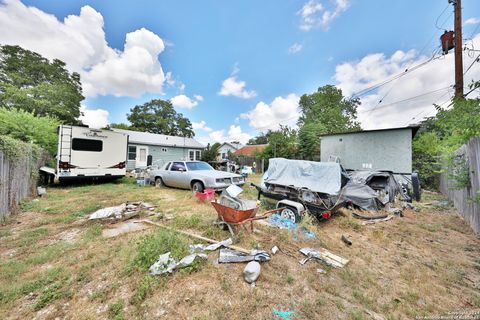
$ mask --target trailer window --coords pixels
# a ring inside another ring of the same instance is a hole
[[[129,146],[128,149],[128,160],[136,160],[136,146]]]
[[[103,141],[99,140],[88,139],[74,138],[72,140],[72,150],[80,151],[84,151],[101,152],[103,149]]]

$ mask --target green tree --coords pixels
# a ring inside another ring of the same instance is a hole
[[[269,158],[280,157],[294,159],[298,157],[297,131],[287,126],[280,126],[279,130],[270,132],[269,137],[268,146],[263,150],[262,155],[263,158],[268,160]]]
[[[58,135],[56,130],[59,123],[57,119],[49,117],[38,117],[33,114],[23,110],[13,109],[8,109],[0,107],[0,135],[4,135],[29,143],[33,143],[48,151],[51,155],[55,155],[57,151]]]
[[[128,130],[136,131],[135,128],[134,128],[129,125],[125,123],[112,123],[107,127],[111,128],[115,128],[119,129]]]
[[[170,101],[167,101],[159,99],[154,99],[144,104],[136,106],[130,110],[131,113],[127,115],[127,118],[131,124],[131,127],[139,131],[143,131],[160,134],[181,136],[188,137],[194,137],[194,132],[190,120],[184,117],[182,113],[177,113],[173,107]]]
[[[357,115],[357,109],[361,101],[357,98],[344,98],[342,90],[332,85],[327,85],[319,88],[316,92],[309,94],[304,94],[300,99],[299,105],[301,113],[298,123],[299,128],[299,135],[300,155],[306,159],[311,159],[320,153],[320,135],[324,134],[351,131],[360,129],[360,124],[356,121]]]
[[[80,103],[83,99],[79,73],[69,73],[65,67],[65,63],[57,59],[50,61],[37,53],[15,46],[0,46],[0,106],[9,109],[21,109],[30,112],[37,116],[48,116],[57,118],[63,123],[76,124],[80,115]]]
[[[264,144],[268,144],[268,138],[271,133],[271,130],[270,130],[266,133],[261,133],[256,137],[249,139],[249,142],[248,140],[247,145],[253,145]]]
[[[220,149],[221,144],[217,142],[212,145],[208,144],[206,149],[203,152],[202,157],[202,161],[207,161],[207,162],[211,161],[215,161],[218,151],[219,147]]]

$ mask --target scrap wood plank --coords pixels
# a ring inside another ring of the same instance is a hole
[[[380,219],[376,219],[364,221],[363,220],[362,225],[374,224],[379,222],[391,220],[394,217],[392,216],[387,216],[387,217]]]
[[[157,226],[174,232],[180,233],[189,237],[196,238],[196,239],[215,244],[219,243],[221,241],[218,241],[211,239],[195,234],[181,230],[176,229],[166,226],[162,224],[153,222],[154,221],[143,219],[145,220],[134,221],[137,223],[145,223]],[[236,246],[232,245],[228,245],[227,247],[244,253],[250,254],[251,252],[252,251]]]
[[[299,263],[303,264],[307,261],[312,258],[318,259],[331,266],[337,268],[341,268],[345,266],[349,261],[349,260],[341,257],[323,248],[317,249],[307,248],[303,248],[299,251],[308,257]]]

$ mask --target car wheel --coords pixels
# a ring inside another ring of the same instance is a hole
[[[199,192],[203,192],[204,188],[203,183],[199,181],[197,181],[192,184],[192,190],[194,193]]]
[[[413,172],[411,176],[412,186],[414,199],[417,201],[420,201],[421,199],[421,192],[420,181],[418,172]]]
[[[286,219],[291,221],[294,223],[295,223],[299,222],[301,218],[298,212],[295,208],[287,206],[280,212],[280,216],[284,219]]]
[[[156,187],[160,188],[165,186],[161,177],[157,177],[155,180],[155,187]]]

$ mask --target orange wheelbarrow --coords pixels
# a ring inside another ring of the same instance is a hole
[[[246,210],[237,210],[221,204],[213,200],[211,203],[213,207],[214,207],[218,214],[218,219],[215,224],[228,228],[233,238],[239,233],[239,229],[243,227],[246,231],[253,232],[253,221],[257,220],[266,219],[271,215],[282,210],[284,208],[279,208],[271,210],[265,212],[259,216],[255,216],[259,208],[258,206],[254,208]],[[250,224],[249,229],[244,225],[248,223]]]

